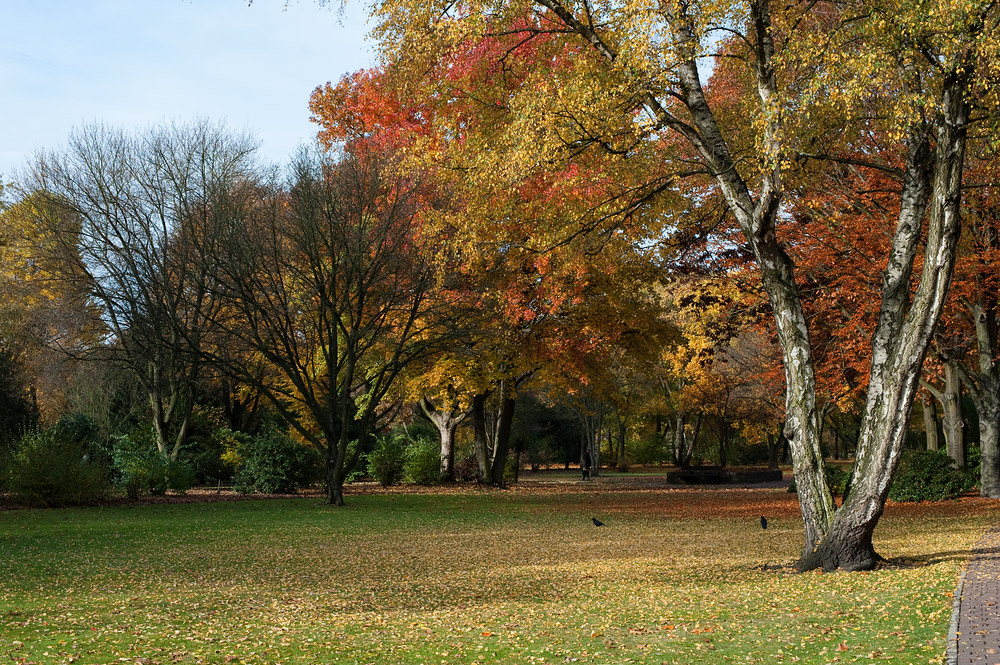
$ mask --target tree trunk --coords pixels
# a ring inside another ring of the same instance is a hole
[[[985,396],[990,402],[988,406],[984,404],[978,406],[980,423],[980,443],[981,457],[980,480],[980,495],[989,498],[1000,498],[1000,396],[995,391]]]
[[[618,448],[616,456],[616,466],[620,469],[625,469],[628,464],[625,451],[627,431],[626,420],[619,418],[618,423]]]
[[[880,560],[872,545],[872,535],[881,515],[902,450],[926,352],[946,298],[954,266],[960,227],[961,182],[969,107],[966,97],[972,64],[964,63],[945,78],[933,156],[930,151],[930,138],[925,127],[911,127],[908,139],[909,149],[898,224],[887,266],[883,272],[883,289],[879,320],[872,341],[872,358],[866,402],[859,437],[857,459],[852,472],[849,491],[828,532],[813,552],[807,552],[798,564],[801,571],[815,568],[855,570],[874,568]],[[921,237],[922,223],[929,200],[930,208],[924,252],[924,263],[916,291],[911,295],[912,266]],[[928,192],[928,173],[933,173],[933,188]]]
[[[326,474],[326,504],[336,506],[344,506],[343,489],[344,480],[340,472],[339,465],[337,461],[337,452],[335,447],[330,447],[325,450]]]
[[[438,429],[440,444],[440,464],[439,479],[443,482],[449,482],[454,480],[454,449],[455,435],[458,427],[469,415],[472,410],[460,411],[456,400],[446,408],[437,409],[427,397],[424,397],[417,403],[423,413]]]
[[[945,388],[943,392],[943,414],[942,421],[947,451],[952,460],[955,467],[960,469],[966,467],[966,451],[964,439],[964,429],[965,425],[962,407],[961,394],[962,383],[959,373],[952,363],[945,363],[944,371],[945,377]]]
[[[490,454],[486,429],[486,420],[485,407],[488,394],[481,394],[473,397],[472,406],[472,413],[474,436],[474,447],[477,464],[477,480],[481,485],[489,482],[491,477],[490,464]]]
[[[767,468],[770,470],[778,470],[780,458],[785,446],[785,441],[783,435],[780,430],[777,434],[768,434],[768,459]]]
[[[921,403],[925,429],[926,439],[926,449],[930,451],[936,451],[939,449],[938,426],[937,414],[932,397],[927,391],[921,392]]]
[[[454,444],[457,425],[449,425],[444,427],[439,427],[440,441],[440,457],[439,480],[443,482],[449,482],[455,480],[454,467]]]
[[[969,389],[979,416],[981,464],[980,469],[980,496],[1000,499],[1000,373],[994,361],[997,343],[996,301],[980,296],[970,308],[976,331],[978,366],[978,372],[974,373],[958,361],[948,361],[947,365],[960,375]]]
[[[504,487],[504,473],[510,445],[510,438],[516,402],[514,397],[503,397],[496,439],[494,446],[493,456],[489,478],[491,486]]]

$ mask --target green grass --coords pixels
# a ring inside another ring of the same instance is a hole
[[[793,497],[776,490],[649,492],[521,491],[351,496],[347,509],[330,508],[313,499],[276,500],[41,511],[0,511],[0,658],[13,662],[146,663],[392,663],[583,662],[606,663],[723,663],[934,662],[943,656],[956,576],[970,546],[990,522],[990,504],[977,500],[914,508],[890,507],[876,537],[877,548],[900,564],[867,574],[792,574],[776,566],[791,563],[802,543]],[[772,526],[764,533],[755,522],[764,511]],[[598,515],[609,526],[595,529],[589,517]]]

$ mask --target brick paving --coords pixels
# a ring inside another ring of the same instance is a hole
[[[985,534],[975,546],[970,559],[960,579],[955,598],[955,607],[949,639],[948,665],[1000,665],[1000,527]]]

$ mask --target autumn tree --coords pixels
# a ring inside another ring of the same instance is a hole
[[[617,222],[631,213],[637,226],[644,222],[633,199],[650,195],[647,190],[619,184],[597,164],[579,164],[565,173],[543,174],[517,185],[513,193],[498,191],[493,183],[484,187],[481,170],[467,168],[466,163],[476,160],[482,146],[463,141],[463,130],[453,131],[453,122],[490,128],[497,135],[507,130],[509,120],[489,107],[480,107],[458,119],[434,104],[407,94],[407,86],[390,72],[381,69],[359,72],[316,89],[310,103],[322,142],[381,149],[388,147],[406,153],[405,166],[425,179],[438,192],[435,208],[426,213],[426,233],[437,238],[438,251],[434,258],[442,300],[454,314],[452,349],[422,376],[413,378],[423,392],[412,396],[438,424],[442,437],[442,475],[450,476],[451,427],[466,409],[472,422],[480,482],[501,485],[519,386],[550,363],[567,363],[571,370],[602,332],[613,335],[615,326],[593,325],[582,312],[604,308],[607,301],[596,293],[601,273],[632,274],[631,288],[644,276],[620,239],[608,237]],[[488,67],[490,54],[472,50],[456,55],[455,72]],[[537,229],[550,228],[559,218],[571,218],[580,231],[573,238],[560,231],[548,239]],[[519,71],[498,86],[497,96],[510,89],[525,72]],[[602,208],[595,212],[589,204],[594,197],[606,197]],[[600,228],[602,232],[589,238],[582,230]],[[617,247],[595,260],[608,243]],[[540,252],[545,244],[558,245]]]
[[[494,136],[482,175],[506,184],[518,169],[549,164],[592,150],[624,161],[674,135],[674,155],[700,166],[740,230],[758,266],[762,285],[772,308],[786,374],[786,433],[792,450],[805,529],[801,568],[870,568],[879,562],[871,541],[899,457],[924,356],[947,290],[954,263],[965,139],[975,81],[988,81],[988,53],[997,37],[991,3],[942,4],[939,11],[895,2],[812,3],[774,8],[765,0],[738,5],[703,2],[674,2],[624,7],[549,0],[510,1],[498,6],[473,3],[456,12],[450,5],[399,1],[380,4],[380,34],[386,56],[413,75],[435,75],[426,97],[455,105],[468,100],[493,100],[454,73],[452,54],[476,49],[496,51],[493,72],[502,79],[520,57],[537,65],[513,93],[496,102],[497,112],[511,116],[504,136]],[[814,357],[792,257],[778,233],[787,170],[796,150],[837,160],[836,141],[816,149],[826,136],[811,130],[810,113],[850,110],[841,120],[859,127],[870,118],[897,118],[885,133],[893,160],[882,167],[898,177],[896,226],[882,268],[881,303],[874,332],[863,422],[849,497],[837,510],[824,480]],[[713,55],[717,25],[734,35],[727,54],[745,62],[749,95],[740,113],[725,113],[703,83],[698,59]],[[914,261],[923,240],[924,267],[915,272]],[[615,117],[632,120],[632,131],[624,132]]]
[[[998,297],[997,253],[1000,249],[1000,217],[998,209],[994,150],[987,144],[976,141],[974,157],[971,162],[963,209],[966,222],[962,251],[956,273],[956,284],[950,310],[939,326],[935,339],[937,358],[943,366],[945,383],[943,391],[930,384],[924,385],[944,406],[942,421],[949,455],[960,465],[966,464],[963,436],[964,420],[961,409],[961,386],[968,390],[977,411],[979,423],[980,471],[980,489],[982,496],[1000,498],[1000,371],[997,367],[998,348]]]
[[[362,446],[385,422],[387,392],[403,368],[426,351],[429,343],[430,273],[417,245],[420,184],[396,171],[391,155],[345,153],[337,157],[304,153],[295,163],[287,191],[272,186],[242,217],[225,216],[201,236],[201,267],[223,305],[211,323],[226,336],[251,349],[275,369],[278,379],[261,383],[242,362],[227,366],[228,371],[245,383],[258,387],[301,437],[322,452],[326,462],[328,503],[342,506],[345,478],[357,461]]]

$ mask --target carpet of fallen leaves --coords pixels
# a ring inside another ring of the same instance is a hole
[[[648,480],[594,483],[526,483],[514,490],[489,492],[460,488],[417,493],[350,494],[348,508],[328,508],[317,498],[146,505],[46,511],[19,510],[0,513],[0,660],[16,663],[575,663],[941,663],[957,573],[980,534],[999,519],[995,503],[971,497],[939,504],[890,505],[876,534],[876,546],[891,564],[872,573],[794,574],[789,567],[800,550],[802,534],[796,499],[781,489],[665,489]],[[768,516],[769,530],[759,528],[759,515]],[[591,516],[608,524],[595,528]]]

